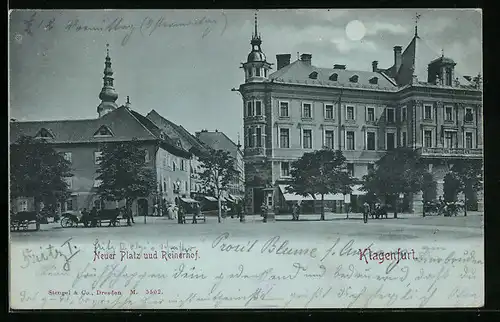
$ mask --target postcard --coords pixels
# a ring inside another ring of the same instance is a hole
[[[325,9],[317,10],[16,10],[9,12],[9,234],[10,310],[81,310],[113,309],[126,311],[156,309],[452,308],[480,307],[484,305],[484,243],[482,57],[482,11],[473,9],[407,10]]]

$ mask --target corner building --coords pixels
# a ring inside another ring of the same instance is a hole
[[[443,179],[455,160],[466,158],[482,159],[483,146],[482,133],[482,95],[480,77],[459,76],[455,69],[456,63],[450,58],[434,54],[418,34],[417,26],[412,39],[403,52],[402,46],[393,46],[394,64],[388,68],[379,68],[377,61],[373,61],[371,69],[364,71],[351,69],[339,64],[324,68],[315,66],[311,54],[303,54],[292,63],[290,54],[277,54],[276,71],[272,72],[273,64],[267,61],[255,17],[255,28],[251,41],[252,50],[241,67],[244,71],[245,81],[238,89],[243,99],[244,130],[245,194],[246,205],[248,213],[259,213],[264,196],[263,188],[270,185],[274,187],[274,206],[286,209],[291,196],[284,191],[290,172],[291,164],[305,153],[325,147],[341,150],[347,159],[349,172],[359,181],[350,197],[354,212],[361,203],[360,196],[365,193],[359,191],[361,179],[385,152],[400,147],[409,147],[417,150],[426,162],[437,183],[437,196],[443,195]],[[422,197],[420,193],[406,196],[403,203],[405,211],[422,212]],[[478,191],[472,199],[475,209],[483,211],[482,193]]]

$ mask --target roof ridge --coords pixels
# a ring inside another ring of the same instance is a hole
[[[138,112],[132,111],[127,108],[125,108],[125,109],[129,115],[139,123],[149,134],[155,138],[159,138],[154,134],[138,119],[132,112],[138,113],[140,115]]]

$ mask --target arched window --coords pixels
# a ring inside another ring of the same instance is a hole
[[[318,73],[315,71],[313,71],[313,72],[309,74],[309,78],[312,79],[317,79]]]
[[[353,75],[349,80],[350,82],[357,83],[359,78],[358,75]]]
[[[338,74],[336,73],[332,73],[334,74],[330,75],[329,80],[332,81],[337,81],[338,79]]]

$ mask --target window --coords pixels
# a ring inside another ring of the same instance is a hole
[[[347,163],[347,170],[348,174],[352,177],[354,177],[354,164],[352,163]]]
[[[386,111],[386,119],[387,123],[394,123],[395,121],[395,113],[394,108],[387,108]]]
[[[37,133],[36,137],[38,138],[53,139],[54,137],[51,131],[48,130],[44,128],[43,128]]]
[[[289,117],[289,103],[287,102],[281,102],[279,103],[280,107],[280,117]]]
[[[428,130],[425,130],[424,133],[424,147],[428,147],[428,148],[432,147],[432,131]]]
[[[262,129],[259,127],[257,127],[256,130],[256,147],[262,147]]]
[[[70,211],[74,210],[73,203],[73,201],[74,200],[70,199],[66,201],[66,211]]]
[[[264,69],[264,77],[267,77],[267,69]]]
[[[256,101],[255,104],[255,115],[262,115],[262,102],[260,101]]]
[[[172,170],[175,171],[176,171],[177,165],[176,166],[176,162],[174,159],[172,162]]]
[[[64,178],[64,180],[69,190],[70,188],[70,190],[74,188],[73,187],[72,183],[73,183],[72,177],[68,177]]]
[[[72,153],[70,152],[64,152],[63,155],[64,159],[70,163],[72,162]]]
[[[386,148],[387,150],[391,150],[395,149],[395,133],[386,133]]]
[[[303,148],[306,149],[312,149],[312,130],[310,129],[304,129],[303,132]]]
[[[303,110],[302,117],[305,118],[312,118],[312,107],[310,103],[303,103]]]
[[[407,145],[407,132],[402,132],[401,135],[402,135],[401,139],[401,143],[402,147],[406,147]]]
[[[289,177],[290,175],[290,163],[288,162],[281,162],[281,177]]]
[[[373,77],[369,79],[369,83],[372,84],[378,84],[378,79],[377,77]]]
[[[144,155],[144,160],[146,163],[150,161],[150,157],[149,152],[148,150],[144,150],[145,154]]]
[[[253,116],[253,107],[252,103],[254,103],[250,101],[248,102],[247,103],[247,116]]]
[[[367,166],[368,172],[370,172],[374,170],[374,164],[373,163],[369,163]]]
[[[98,187],[102,184],[102,180],[98,179],[94,179],[93,187]]]
[[[372,107],[368,107],[367,110],[367,117],[366,121],[370,122],[374,122],[375,119],[374,114],[374,108]]]
[[[466,132],[465,141],[465,148],[468,149],[472,149],[473,143],[472,145],[473,139],[472,132]]]
[[[280,129],[280,148],[289,148],[289,129],[285,129],[284,128]]]
[[[310,73],[309,76],[310,79],[317,79],[318,73],[315,71],[314,71]]]
[[[402,107],[401,112],[401,121],[403,122],[407,121],[407,109],[406,107]]]
[[[100,159],[102,155],[102,152],[98,151],[95,151],[94,154],[94,163],[96,164],[100,164]]]
[[[185,160],[183,159],[181,159],[180,165],[180,169],[181,171],[185,171]]]
[[[185,181],[185,190],[186,192],[189,191],[188,183],[189,182]]]
[[[467,122],[473,122],[473,117],[472,108],[466,108],[465,113],[464,121]]]
[[[330,120],[334,118],[334,108],[332,104],[325,104],[325,119],[329,119]]]
[[[25,199],[20,199],[19,202],[18,207],[19,209],[17,210],[22,211],[28,211],[28,201]]]
[[[333,149],[334,145],[334,131],[332,130],[327,130],[325,131],[324,146],[330,149]]]
[[[448,107],[445,107],[445,120],[448,121],[453,121],[453,109],[454,108],[446,106]]]
[[[249,77],[251,77],[253,76],[253,68],[250,68],[248,69]]]
[[[354,120],[354,107],[352,106],[347,106],[346,109],[346,119],[349,120]]]
[[[109,128],[103,125],[94,133],[94,136],[112,136],[112,133]]]
[[[260,77],[261,73],[261,69],[260,68],[256,68],[256,76],[259,77]]]
[[[250,127],[249,129],[248,127],[248,147],[252,148],[252,146],[253,148],[255,144],[254,141],[255,143],[254,133],[254,129]]]
[[[375,150],[375,132],[367,132],[367,150]]]
[[[334,73],[335,74],[330,75],[329,80],[332,81],[337,81],[338,77],[338,74]]]
[[[453,131],[445,131],[445,148],[452,148],[456,147],[457,140],[456,139],[456,135],[457,133]]]
[[[353,76],[349,78],[349,80],[350,82],[357,83],[359,78],[358,75],[353,75]]]
[[[432,120],[432,105],[424,105],[424,119],[430,120],[431,118]]]
[[[352,131],[347,131],[346,134],[346,149],[349,150],[354,150],[355,146],[354,137],[354,132]]]

